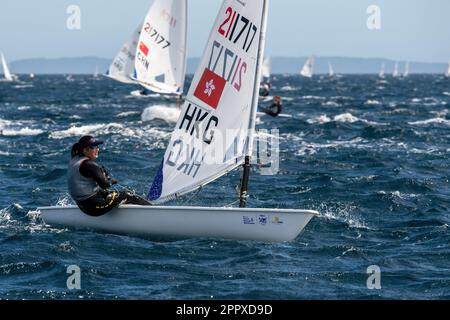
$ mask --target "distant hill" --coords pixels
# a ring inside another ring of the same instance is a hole
[[[100,72],[105,72],[113,59],[107,59],[95,57],[81,57],[78,58],[43,59],[45,58],[21,60],[10,63],[10,67],[13,73],[22,74],[34,73],[37,74],[94,74],[97,65]],[[319,74],[328,72],[328,62],[332,63],[334,69],[337,74],[369,74],[378,73],[382,63],[385,63],[385,69],[387,74],[392,73],[394,67],[395,61],[386,59],[366,58],[332,57],[316,57],[316,61],[314,72]],[[307,57],[272,57],[272,73],[277,74],[298,74]],[[434,63],[410,62],[410,67],[411,73],[444,73],[447,68],[447,63]],[[199,58],[188,58],[187,73],[191,74],[194,73],[199,63]],[[403,72],[405,62],[400,62],[400,71]]]

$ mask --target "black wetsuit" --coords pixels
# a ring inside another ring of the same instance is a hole
[[[277,103],[272,103],[269,107],[265,108],[261,108],[261,111],[273,117],[277,117],[282,111],[282,105]]]
[[[85,160],[80,166],[79,170],[82,176],[93,179],[97,184],[100,187],[97,193],[85,200],[77,201],[77,204],[83,212],[91,216],[100,216],[105,214],[121,203],[143,205],[150,205],[150,203],[144,199],[129,192],[119,191],[111,191],[107,190],[118,181],[111,179],[109,174],[105,168],[100,166],[94,160]]]

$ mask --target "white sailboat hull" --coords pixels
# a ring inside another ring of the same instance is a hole
[[[314,215],[319,214],[315,211],[288,209],[232,208],[194,207],[149,206],[123,205],[100,217],[91,217],[81,212],[77,206],[61,207],[46,207],[38,208],[45,223],[55,226],[102,231],[112,233],[143,236],[160,239],[212,238],[219,239],[250,240],[276,242],[292,241],[297,237]]]

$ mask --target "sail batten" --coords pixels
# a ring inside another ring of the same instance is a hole
[[[150,201],[158,202],[170,199],[194,191],[224,175],[242,164],[246,155],[251,152],[252,138],[255,120],[261,70],[259,65],[264,44],[263,19],[267,13],[266,1],[224,0],[211,32],[198,68],[195,74],[161,165],[150,189],[148,197]]]

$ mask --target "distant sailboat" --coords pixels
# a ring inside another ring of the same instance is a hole
[[[260,98],[267,99],[269,98],[271,86],[271,80],[270,82],[271,72],[271,59],[272,58],[269,57],[265,58],[262,64],[261,70],[260,81],[260,90],[259,92]]]
[[[330,62],[328,63],[329,71],[329,77],[334,77],[335,74],[334,71],[332,64]]]
[[[266,58],[265,58],[262,65],[261,78],[261,83],[270,83],[271,71],[271,59],[272,58],[268,57]]]
[[[379,72],[379,77],[383,79],[385,78],[385,63],[382,63],[381,68]]]
[[[146,88],[157,93],[178,95],[182,94],[185,80],[186,62],[187,24],[187,0],[155,0],[148,12],[141,30],[138,42],[134,64],[133,79]]]
[[[393,77],[396,78],[400,76],[399,70],[399,66],[398,62],[396,62],[394,68]]]
[[[410,66],[409,62],[406,62],[405,65],[405,70],[403,76],[404,77],[408,77],[410,72]]]
[[[446,77],[450,77],[450,61],[449,59],[448,68],[446,73]]]
[[[96,79],[98,78],[99,74],[99,69],[97,64],[96,67],[93,77]]]
[[[312,56],[308,58],[302,69],[300,73],[303,77],[312,78],[313,74],[314,64],[314,57]]]
[[[5,58],[3,53],[1,53],[2,65],[3,67],[4,81],[8,81],[8,82],[17,80],[17,76],[12,74],[11,73],[9,69]]]

